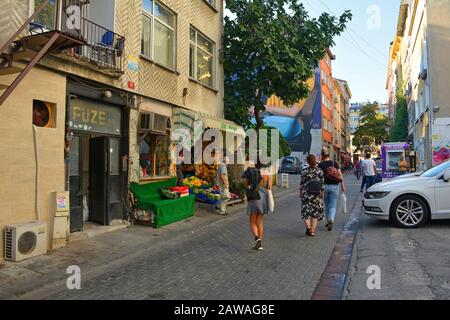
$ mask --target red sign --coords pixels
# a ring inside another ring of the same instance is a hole
[[[135,83],[131,81],[128,81],[128,88],[132,90],[136,89],[135,88]]]

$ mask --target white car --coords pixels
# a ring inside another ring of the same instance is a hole
[[[413,228],[421,226],[431,219],[450,219],[450,160],[416,176],[412,175],[407,178],[393,179],[389,181],[377,184],[368,189],[364,196],[363,205],[365,214],[386,220],[390,220],[398,226],[406,228]]]

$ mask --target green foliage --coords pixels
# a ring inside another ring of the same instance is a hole
[[[355,132],[353,140],[353,144],[355,147],[355,151],[364,151],[365,149],[372,148],[385,142],[388,141],[389,135],[387,130],[388,126],[388,121],[386,117],[378,113],[379,107],[378,103],[371,103],[369,102],[361,108],[360,115],[360,125]]]
[[[401,94],[397,94],[396,100],[397,100],[395,107],[395,116],[393,125],[390,132],[390,142],[402,142],[407,141],[408,135],[408,123],[409,119],[407,107],[407,101],[405,97]]]
[[[333,39],[344,31],[347,23],[352,17],[350,11],[345,11],[339,18],[324,12],[318,19],[310,18],[308,14],[300,0],[226,0],[226,6],[234,14],[235,18],[225,17],[224,46],[225,92],[225,114],[227,118],[241,125],[246,126],[250,125],[249,106],[255,106],[257,129],[263,126],[260,114],[264,107],[262,97],[276,95],[289,105],[307,97],[310,92],[306,81],[313,76],[313,70],[324,56],[326,49],[334,45]]]

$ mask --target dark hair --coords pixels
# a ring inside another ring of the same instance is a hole
[[[313,167],[317,165],[317,161],[315,155],[311,155],[313,154],[309,155],[308,154],[307,161],[309,165],[309,166]]]
[[[327,147],[323,147],[321,151],[321,154],[322,158],[326,158],[330,156],[330,152],[328,148]]]
[[[366,159],[370,159],[371,158],[371,154],[369,153],[366,154]]]

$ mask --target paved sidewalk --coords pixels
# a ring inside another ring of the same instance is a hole
[[[298,177],[293,176],[290,190],[275,194],[277,211],[266,219],[266,233],[263,252],[255,252],[250,249],[252,242],[246,215],[242,206],[231,208],[229,216],[221,217],[204,211],[194,218],[157,230],[151,228],[139,226],[98,236],[94,238],[70,244],[66,248],[55,251],[48,255],[15,264],[5,262],[0,270],[0,298],[57,299],[309,299],[324,269],[347,216],[339,213],[335,229],[331,232],[325,232],[322,225],[315,239],[305,237],[299,214],[299,204],[297,188]],[[82,289],[70,291],[66,287],[66,270],[69,265],[77,265],[81,267]],[[353,181],[354,177],[347,177],[349,206],[356,197],[358,186]]]

